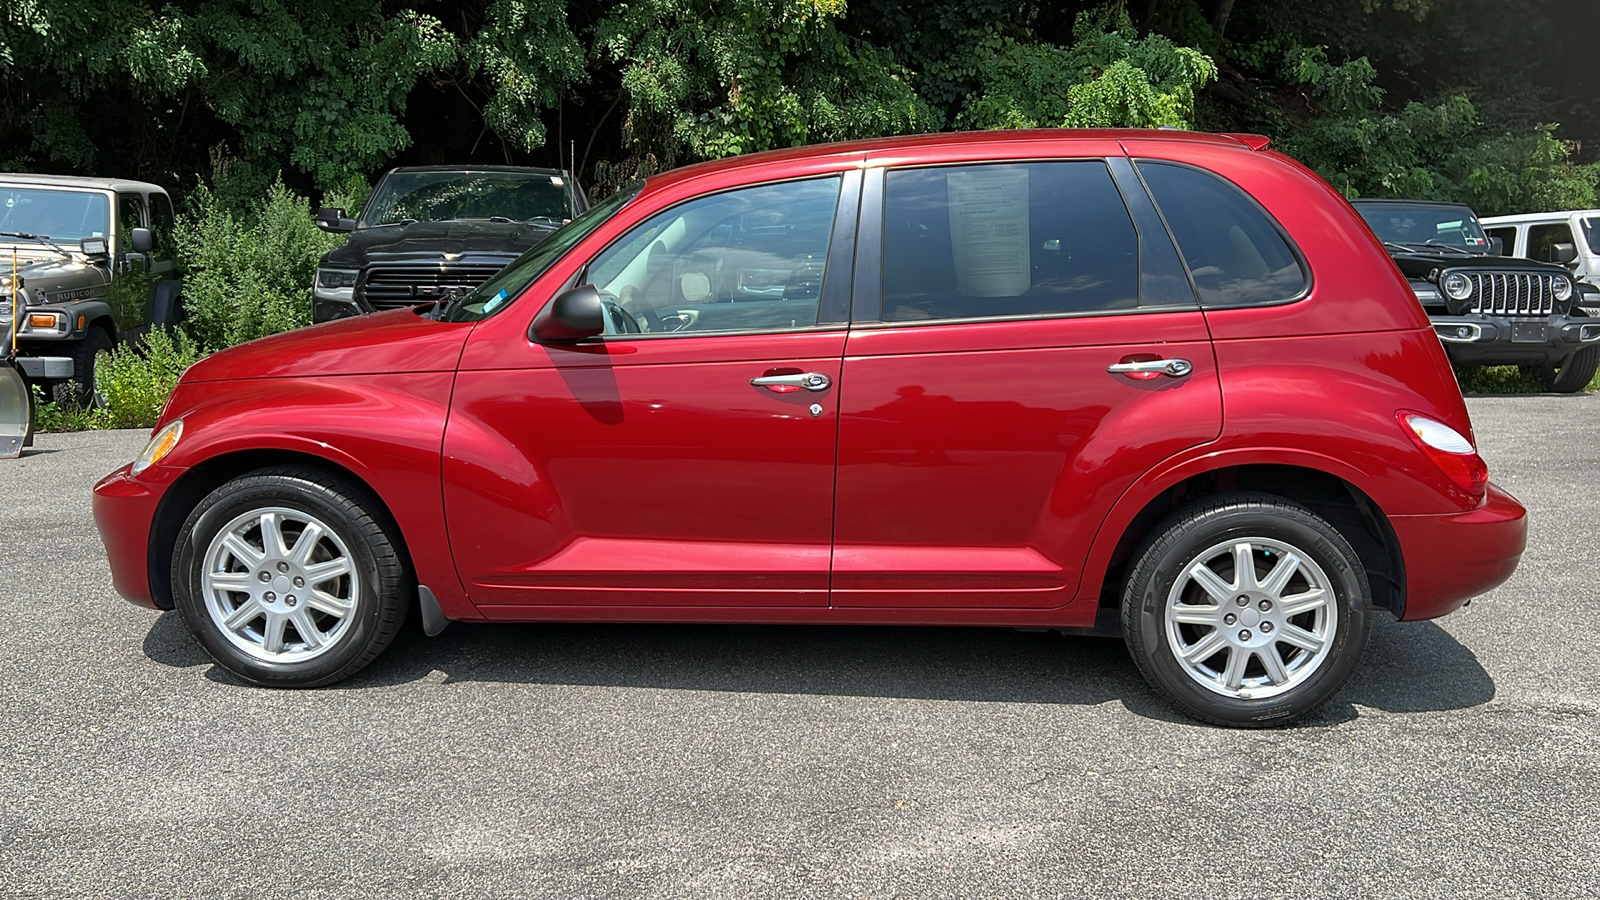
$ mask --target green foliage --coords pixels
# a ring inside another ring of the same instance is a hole
[[[193,341],[183,333],[158,328],[152,331],[141,346],[119,345],[102,364],[98,379],[106,399],[106,407],[93,409],[44,402],[42,391],[35,385],[35,428],[40,431],[54,431],[152,427],[181,375],[200,355]]]
[[[1520,134],[1498,133],[1484,126],[1472,101],[1463,94],[1450,94],[1427,103],[1412,101],[1393,111],[1382,107],[1384,91],[1375,85],[1376,68],[1364,57],[1337,65],[1328,63],[1322,48],[1305,48],[1289,55],[1287,67],[1295,81],[1307,87],[1322,114],[1294,130],[1283,143],[1285,150],[1308,164],[1348,196],[1391,197],[1463,201],[1471,204],[1480,215],[1593,207],[1596,203],[1596,185],[1600,180],[1600,164],[1575,165],[1567,146],[1553,136],[1555,125],[1541,125]]]
[[[1116,5],[1080,14],[1075,22],[1073,46],[1063,48],[1043,43],[1024,43],[1007,36],[983,54],[979,71],[980,88],[966,103],[956,118],[958,128],[1069,127],[1189,127],[1192,123],[1196,90],[1217,76],[1216,66],[1206,55],[1192,48],[1179,47],[1161,35],[1138,36],[1123,8]]]
[[[713,158],[783,146],[934,129],[939,117],[905,82],[905,73],[886,52],[842,33],[837,23],[845,8],[843,0],[643,0],[614,6],[595,28],[596,55],[618,66],[626,98],[624,141],[637,158],[653,157],[670,166],[682,157]]]
[[[277,181],[263,198],[242,212],[234,211],[203,187],[190,196],[187,212],[179,218],[175,236],[184,276],[183,294],[188,327],[202,350],[208,352],[311,323],[311,288],[319,259],[341,239],[316,229],[306,200]]]

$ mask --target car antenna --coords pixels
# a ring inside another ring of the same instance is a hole
[[[575,139],[570,142],[568,158],[567,183],[567,188],[569,196],[569,220],[577,216],[575,188],[574,182],[577,174],[571,167],[575,164]]]

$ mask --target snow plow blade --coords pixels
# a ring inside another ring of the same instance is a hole
[[[33,417],[32,396],[26,379],[12,360],[0,360],[0,458],[9,459],[20,457],[23,448],[32,444]]]

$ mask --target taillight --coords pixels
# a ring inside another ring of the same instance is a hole
[[[1398,418],[1406,432],[1427,457],[1459,488],[1474,498],[1482,498],[1486,493],[1488,469],[1470,441],[1458,432],[1443,423],[1417,413],[1404,411],[1398,414]]]

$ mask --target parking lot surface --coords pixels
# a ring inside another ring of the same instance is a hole
[[[44,435],[30,454],[0,469],[0,897],[135,896],[985,897],[1600,896],[1600,882],[1600,395],[1469,398],[1479,441],[1494,478],[1530,509],[1531,545],[1512,581],[1443,621],[1401,624],[1381,616],[1361,669],[1329,706],[1301,727],[1261,732],[1226,731],[1183,721],[1153,697],[1118,641],[991,629],[457,624],[433,640],[413,630],[357,678],[331,689],[291,692],[246,687],[211,665],[175,614],[142,610],[115,597],[89,510],[89,484],[138,452],[144,433]]]

